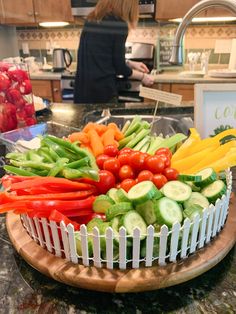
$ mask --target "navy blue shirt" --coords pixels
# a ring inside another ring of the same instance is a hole
[[[132,70],[126,65],[125,58],[125,44],[128,34],[128,26],[126,22],[113,16],[106,16],[101,22],[92,22],[86,21],[81,35],[79,49],[78,48],[77,69],[75,82],[74,101],[76,103],[107,103],[113,98],[118,96],[116,81],[116,75],[122,75],[126,78],[132,74]]]

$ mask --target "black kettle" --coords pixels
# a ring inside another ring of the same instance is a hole
[[[53,50],[53,71],[56,72],[61,72],[63,71],[70,66],[73,60],[72,56],[69,50],[67,49],[57,48]]]

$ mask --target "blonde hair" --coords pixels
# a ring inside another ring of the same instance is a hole
[[[134,28],[136,25],[138,21],[138,0],[99,0],[95,8],[88,16],[88,20],[93,21],[100,21],[106,16],[111,14],[119,18],[120,18],[128,23],[129,27]]]

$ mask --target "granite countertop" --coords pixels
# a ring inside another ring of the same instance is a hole
[[[177,286],[150,292],[130,294],[111,294],[88,291],[67,286],[50,279],[38,272],[25,262],[15,251],[9,240],[5,227],[5,215],[0,215],[0,254],[1,258],[0,277],[1,282],[0,289],[0,313],[15,313],[19,314],[30,313],[76,313],[80,314],[93,313],[103,314],[118,313],[130,314],[153,313],[177,313],[182,314],[187,313],[191,314],[214,313],[235,313],[236,305],[236,248],[232,249],[222,262],[209,271],[195,279]],[[76,127],[82,126],[86,118],[92,116],[87,112],[92,111],[98,116],[104,108],[111,108],[111,112],[118,112],[124,109],[126,105],[87,105],[53,104],[50,111],[43,111],[38,117],[38,122],[51,121],[62,123]],[[176,117],[192,113],[192,108],[164,108],[159,108],[158,114],[170,114]],[[143,112],[154,110],[151,106],[144,104]],[[232,189],[236,192],[236,180]]]
[[[45,71],[47,72],[41,71],[37,71],[39,72],[34,72],[30,73],[30,78],[33,80],[60,80],[61,78],[61,73],[59,72]]]

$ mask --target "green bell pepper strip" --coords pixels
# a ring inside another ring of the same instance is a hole
[[[60,173],[64,168],[65,167],[67,162],[68,162],[68,159],[66,158],[62,158],[58,160],[56,161],[58,162],[56,162],[54,167],[50,169],[50,170],[47,175],[48,176],[54,177]]]
[[[53,159],[50,155],[49,149],[45,147],[46,148],[41,147],[43,148],[39,148],[37,151],[38,154],[42,157],[45,162],[53,163],[53,162],[57,160],[58,159]]]
[[[91,179],[95,181],[99,181],[99,178],[98,171],[90,168],[84,168],[76,169],[64,168],[62,172],[63,176],[68,179],[86,178],[87,178]]]
[[[85,157],[81,159],[80,160],[69,163],[65,166],[68,168],[72,168],[76,169],[84,166],[88,166],[89,161],[89,157]]]
[[[40,170],[46,170],[50,171],[55,165],[55,164],[44,163],[40,162],[30,161],[22,161],[10,160],[10,162],[13,166],[27,168],[32,168]]]
[[[69,158],[70,161],[74,161],[78,159],[76,155],[70,152],[65,150],[65,148],[56,143],[47,137],[45,137],[41,140],[41,144],[42,143],[46,145],[56,152],[57,155],[61,158]]]
[[[29,171],[16,167],[8,165],[7,165],[3,167],[5,171],[21,176],[37,176],[37,174],[31,171]]]

